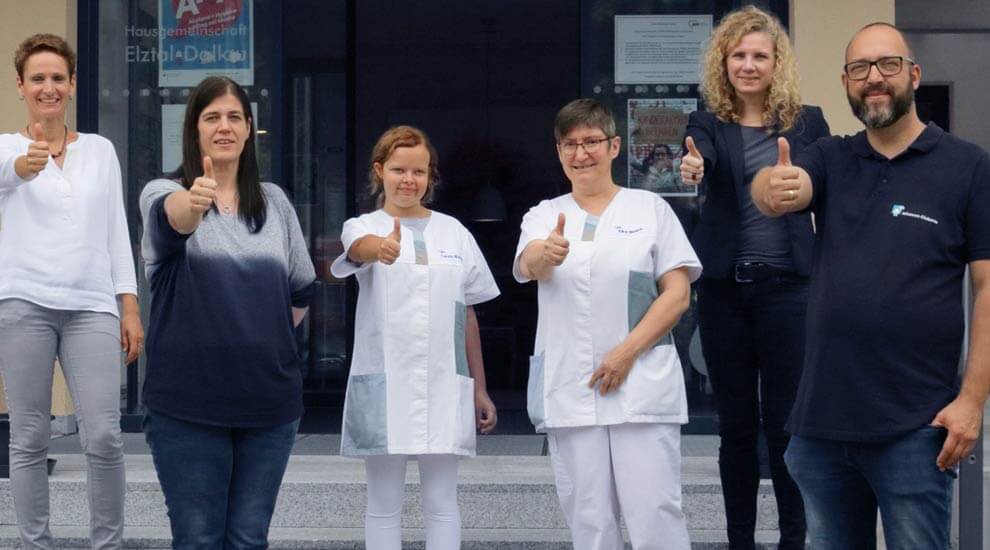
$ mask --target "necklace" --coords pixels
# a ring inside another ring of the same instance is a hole
[[[64,137],[62,146],[61,150],[57,153],[50,153],[52,158],[56,159],[60,157],[65,153],[67,145],[68,135],[68,131],[67,126],[64,125]],[[30,125],[25,126],[25,134],[33,139],[33,137],[30,131]]]
[[[221,199],[218,194],[214,196],[215,200],[220,209],[222,213],[228,215],[232,214],[236,198],[230,202],[226,202]]]

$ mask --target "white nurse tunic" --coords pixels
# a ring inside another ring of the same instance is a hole
[[[403,225],[401,229],[401,253],[393,266],[375,262],[359,265],[346,258],[351,245],[366,234],[385,236],[393,230],[393,217],[381,210],[345,221],[341,237],[345,252],[333,262],[331,273],[338,278],[356,274],[360,288],[357,304],[354,347],[345,401],[340,454],[351,456],[394,454],[443,454],[474,455],[476,446],[475,431],[474,382],[468,370],[465,339],[466,307],[495,298],[500,293],[474,237],[455,218],[433,211],[424,229]]]
[[[530,241],[546,238],[556,225],[559,212],[565,215],[564,237],[570,241],[569,254],[548,280],[538,282],[539,313],[535,347],[530,363],[528,391],[528,412],[538,432],[554,428],[621,424],[629,422],[686,423],[688,419],[685,388],[681,366],[670,333],[661,338],[656,345],[637,359],[625,382],[618,389],[603,396],[587,385],[593,372],[600,366],[605,355],[627,337],[659,294],[657,281],[664,273],[685,266],[692,282],[700,276],[701,265],[669,203],[648,191],[621,188],[601,216],[593,216],[581,209],[570,194],[541,202],[525,215],[512,273],[519,282],[526,282],[519,265],[521,254]]]

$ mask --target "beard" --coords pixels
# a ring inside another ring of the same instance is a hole
[[[869,129],[880,129],[888,127],[895,123],[903,116],[909,112],[914,102],[914,89],[909,83],[906,90],[902,93],[898,93],[889,83],[884,82],[864,88],[857,98],[850,94],[847,87],[847,99],[854,115]],[[878,90],[884,91],[888,93],[891,99],[888,103],[870,105],[866,100],[867,94]]]

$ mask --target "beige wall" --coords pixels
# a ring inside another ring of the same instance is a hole
[[[833,133],[838,135],[854,133],[862,129],[861,123],[851,114],[843,87],[840,80],[846,44],[856,30],[869,22],[882,21],[895,23],[895,0],[791,0],[791,35],[794,42],[799,66],[802,99],[804,103],[821,106]]]
[[[76,0],[0,0],[0,132],[4,133],[13,131],[25,124],[26,116],[23,105],[18,98],[15,79],[16,75],[13,65],[13,53],[22,40],[34,33],[47,32],[65,36],[75,49],[76,43],[77,23]],[[69,125],[73,127],[76,118],[74,104],[69,107],[67,117]]]

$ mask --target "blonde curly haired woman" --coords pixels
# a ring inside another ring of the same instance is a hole
[[[804,320],[813,238],[811,215],[797,214],[773,219],[762,216],[751,203],[749,185],[757,170],[777,162],[777,137],[785,137],[794,153],[830,132],[820,109],[800,104],[795,58],[785,31],[775,17],[751,5],[725,15],[711,37],[702,73],[702,92],[708,111],[692,113],[687,128],[681,169],[682,181],[705,186],[706,202],[692,240],[705,269],[699,287],[699,322],[704,354],[716,398],[721,440],[719,463],[726,510],[728,536],[731,549],[753,549],[759,482],[757,443],[761,424],[767,440],[771,475],[778,504],[781,549],[804,548],[805,526],[802,498],[782,459],[789,437],[783,429],[793,403],[800,376],[804,347]]]

